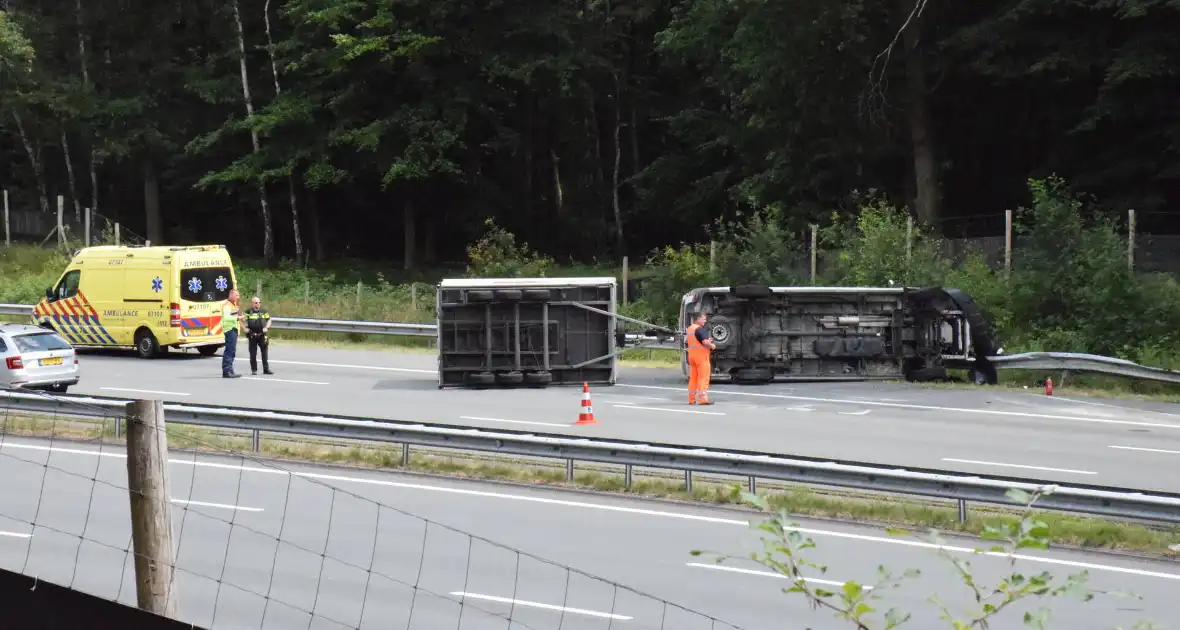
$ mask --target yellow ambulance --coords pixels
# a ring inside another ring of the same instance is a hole
[[[56,285],[46,289],[46,298],[34,307],[33,324],[53,330],[77,347],[134,348],[140,358],[151,358],[167,352],[169,348],[196,348],[201,355],[212,356],[224,345],[220,311],[236,281],[230,255],[223,245],[137,247],[119,246],[96,246],[77,250]]]

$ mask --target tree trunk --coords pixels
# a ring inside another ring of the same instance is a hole
[[[84,87],[88,93],[91,89],[90,77],[88,67],[88,59],[85,38],[85,26],[83,16],[82,0],[75,0],[75,13],[78,32],[78,43],[80,64]],[[97,175],[96,154],[94,147],[95,140],[92,136],[88,153],[88,171],[91,189],[91,199],[90,206],[92,218],[99,212],[99,199]]]
[[[416,223],[416,219],[412,202],[408,198],[404,201],[403,208],[403,237],[404,245],[403,268],[408,271],[414,268],[415,261]]]
[[[77,192],[76,180],[69,148],[67,132],[63,129],[61,133],[61,143],[67,174],[67,180],[70,193],[74,205],[76,221],[81,222],[82,218],[81,206]]]
[[[47,214],[50,212],[49,197],[44,174],[44,169],[39,157],[39,153],[34,147],[23,125],[23,121],[17,112],[14,109],[12,115],[17,126],[18,132],[34,172],[38,188],[40,208],[42,212]]]
[[[145,162],[143,169],[144,199],[147,239],[153,243],[163,244],[161,208],[159,194],[158,178],[154,164],[150,159]]]
[[[317,199],[314,194],[308,196],[309,218],[312,241],[312,246],[314,253],[314,257],[317,262],[323,262],[325,259],[319,216]]]
[[[918,221],[936,231],[941,231],[941,198],[931,116],[929,110],[929,97],[926,79],[926,71],[921,43],[921,36],[925,20],[923,15],[918,15],[904,31],[906,88],[907,92],[906,115],[911,136],[916,187],[915,209]],[[912,9],[912,0],[899,0],[900,15],[908,16]]]
[[[561,182],[560,159],[555,150],[550,149],[550,157],[552,168],[552,174],[555,198],[555,215],[559,222],[564,218],[565,210],[563,203],[563,188]]]
[[[617,72],[614,76],[615,94],[615,119],[613,136],[614,152],[614,159],[612,175],[612,204],[616,235],[616,245],[619,256],[625,255],[625,244],[623,224],[619,199],[620,173],[622,150],[620,139],[620,132],[622,124],[622,106],[620,85]]]
[[[244,30],[237,0],[230,0],[237,30],[241,84],[248,120],[252,122],[254,111],[249,85]],[[263,230],[263,259],[265,265],[273,263],[274,255],[273,228],[267,196],[265,183],[260,176],[258,184]],[[260,142],[257,131],[252,126],[250,131],[254,154],[261,154]]]
[[[303,248],[297,203],[296,188],[293,175],[288,175],[289,200],[292,216],[292,223],[296,260],[303,258]],[[265,29],[268,45],[268,54],[271,66],[274,83],[276,97],[281,96],[281,90],[274,50],[269,12],[270,0],[266,0],[264,7],[264,19]],[[295,164],[290,164],[293,173]]]

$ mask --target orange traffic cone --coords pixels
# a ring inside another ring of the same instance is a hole
[[[598,424],[595,419],[593,414],[590,394],[587,382],[584,382],[581,404],[581,410],[576,425],[594,425]]]
[[[1045,394],[1049,396],[1053,395],[1053,383],[1051,377],[1046,379],[1045,384]]]

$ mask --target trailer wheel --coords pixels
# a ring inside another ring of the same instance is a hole
[[[491,385],[495,383],[495,375],[489,372],[477,372],[475,373],[469,373],[465,376],[468,382],[474,385]]]
[[[494,295],[492,291],[484,290],[475,290],[466,292],[467,302],[488,302],[494,300]]]
[[[552,373],[545,371],[541,371],[537,372],[524,373],[524,380],[529,386],[542,387],[546,386],[552,382]]]
[[[520,385],[523,381],[523,374],[520,372],[514,372],[497,373],[495,379],[497,383],[507,385]]]

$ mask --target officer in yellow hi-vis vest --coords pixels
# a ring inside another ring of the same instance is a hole
[[[264,374],[270,375],[274,373],[269,369],[268,352],[269,341],[267,336],[271,323],[271,318],[269,312],[261,306],[261,299],[257,296],[253,296],[251,302],[251,306],[245,313],[251,369],[252,376],[257,374],[257,358],[258,350],[261,349],[261,354]]]
[[[236,355],[238,336],[241,325],[239,301],[241,296],[236,289],[231,289],[226,302],[222,308],[221,326],[225,337],[222,362],[223,378],[239,378],[241,375],[234,372],[234,362]]]

